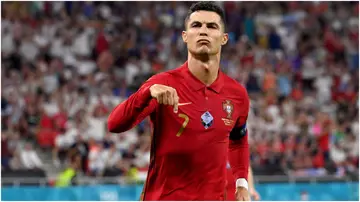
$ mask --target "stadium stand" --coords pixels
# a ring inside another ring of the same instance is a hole
[[[177,67],[186,60],[186,48],[181,38],[184,17],[191,2],[2,2],[1,85],[1,155],[2,177],[17,178],[33,177],[53,179],[69,164],[74,156],[79,157],[80,176],[99,177],[133,176],[135,180],[145,178],[150,154],[150,125],[148,120],[143,121],[139,126],[130,131],[120,134],[111,134],[106,129],[106,119],[112,108],[130,95],[151,75]],[[358,28],[359,2],[320,2],[221,2],[226,11],[227,27],[230,38],[229,42],[223,49],[222,70],[248,88],[251,99],[251,111],[248,122],[250,134],[251,161],[255,175],[324,176],[329,175],[339,177],[358,174],[359,160],[359,124],[358,120],[359,98],[359,35]]]

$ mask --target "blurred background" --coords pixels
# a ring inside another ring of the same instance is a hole
[[[184,63],[187,57],[187,49],[181,38],[181,32],[184,28],[184,19],[192,2],[1,2],[1,162],[2,200],[138,200],[149,163],[150,150],[149,119],[145,120],[135,128],[122,134],[110,134],[106,128],[107,117],[113,108],[137,90],[145,80],[156,73],[173,69]],[[322,2],[218,2],[226,11],[227,31],[230,36],[229,43],[223,48],[221,69],[246,87],[251,99],[251,110],[248,122],[251,151],[251,164],[255,175],[256,187],[263,200],[359,200],[359,112],[359,2]]]

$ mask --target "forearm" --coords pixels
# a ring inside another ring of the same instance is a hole
[[[248,179],[249,159],[249,147],[247,138],[247,134],[246,136],[242,137],[238,140],[230,140],[229,153],[229,159],[235,179],[242,179],[246,180]]]
[[[132,95],[125,101],[120,104],[113,110],[109,116],[108,121],[108,129],[110,132],[119,133],[126,131],[130,129],[140,122],[141,122],[141,118],[145,118],[151,110],[148,106],[149,106],[151,98],[149,87],[145,87]]]
[[[249,189],[250,189],[254,190],[255,188],[254,183],[253,174],[251,166],[249,166],[248,173],[248,181]]]
[[[117,106],[111,113],[108,119],[108,131],[115,133],[120,133],[128,130],[132,128],[143,120],[147,116],[151,114],[155,110],[158,105],[156,100],[151,97],[150,87],[155,84],[161,84],[166,85],[167,81],[167,74],[159,74],[152,77],[145,82],[137,92],[132,95],[125,101]]]

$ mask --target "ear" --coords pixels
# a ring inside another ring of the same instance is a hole
[[[186,42],[187,44],[187,32],[186,31],[182,31],[182,38],[185,44]]]
[[[221,45],[223,45],[227,44],[229,38],[228,33],[224,33],[223,36]]]

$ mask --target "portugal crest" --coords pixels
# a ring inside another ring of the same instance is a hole
[[[234,107],[231,101],[229,100],[225,100],[222,104],[223,110],[227,113],[227,117],[225,118],[230,119],[231,119],[231,118],[233,111]]]

